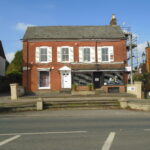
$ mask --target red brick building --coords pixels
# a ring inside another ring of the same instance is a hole
[[[28,91],[34,92],[43,91],[59,91],[65,89],[72,89],[73,85],[77,85],[79,90],[85,90],[89,85],[93,85],[94,89],[100,88],[106,91],[112,88],[117,88],[120,92],[124,92],[127,79],[127,75],[125,71],[126,62],[127,58],[126,45],[126,39],[124,34],[119,26],[115,25],[110,25],[106,26],[45,26],[29,27],[26,32],[23,38],[23,84],[24,88]]]
[[[150,72],[150,46],[148,44],[148,48],[147,46],[145,50],[146,54],[146,70],[149,74]]]

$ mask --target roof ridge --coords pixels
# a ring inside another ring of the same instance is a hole
[[[89,26],[34,26],[28,28],[23,38],[24,39],[61,39],[95,39],[93,38],[102,39],[118,39],[125,38],[125,36],[120,26],[113,26],[109,25],[101,26],[91,26],[87,25]]]

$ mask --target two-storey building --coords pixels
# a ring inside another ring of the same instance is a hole
[[[6,60],[6,59],[4,51],[1,40],[0,42],[0,76],[5,76]]]
[[[127,82],[127,75],[125,71],[127,57],[126,46],[126,39],[124,34],[120,27],[112,23],[107,26],[46,26],[28,27],[28,28],[23,38],[23,85],[27,91],[35,92],[40,91],[60,91],[63,89],[69,89],[71,90],[74,85],[78,86],[78,90],[84,90],[89,85],[93,85],[94,89],[102,89],[107,92],[113,89],[117,90],[121,92],[125,92],[125,86]]]

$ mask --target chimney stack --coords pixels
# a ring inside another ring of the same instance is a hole
[[[110,21],[110,25],[117,25],[117,20],[115,14],[113,14],[111,20]]]
[[[145,50],[146,52],[146,68],[147,72],[149,72],[150,74],[150,47],[149,42],[147,42],[148,44]]]

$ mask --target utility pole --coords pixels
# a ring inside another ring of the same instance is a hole
[[[129,36],[129,42],[130,40],[129,45],[130,55],[130,59],[131,71],[130,74],[131,72],[130,76],[131,74],[130,79],[130,84],[133,84],[133,59],[132,46],[132,33],[130,33]]]

